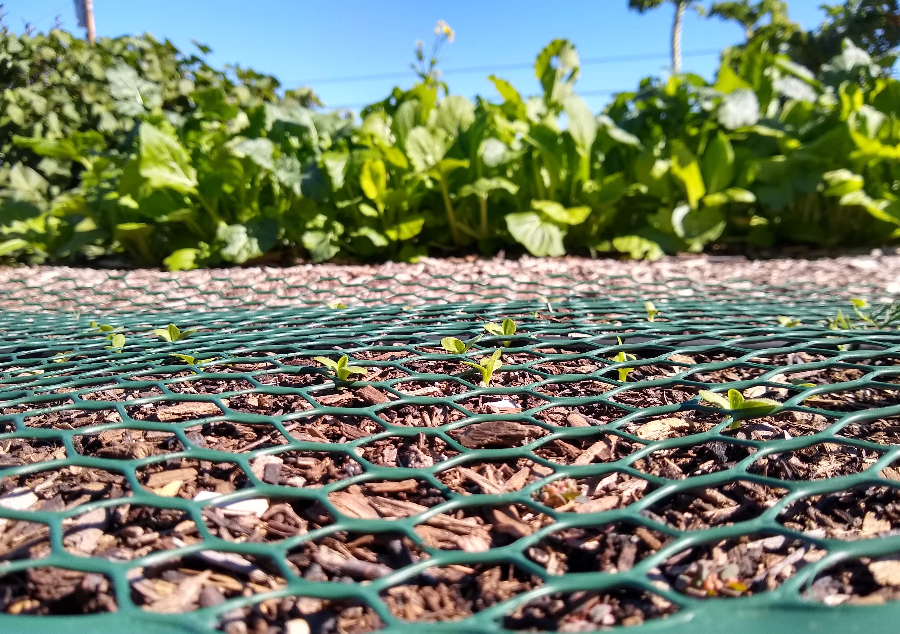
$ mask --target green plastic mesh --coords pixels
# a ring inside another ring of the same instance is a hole
[[[66,617],[0,615],[0,632],[146,631],[151,632],[213,631],[233,610],[288,596],[354,600],[371,608],[389,631],[499,632],[509,625],[509,614],[542,597],[611,591],[650,594],[672,604],[671,614],[628,631],[745,631],[839,626],[847,631],[897,617],[896,605],[828,608],[807,593],[819,574],[843,561],[900,553],[900,531],[882,531],[877,538],[837,538],[789,529],[779,518],[788,506],[810,497],[867,486],[900,487],[882,470],[900,458],[900,446],[868,439],[865,425],[878,421],[900,425],[900,331],[829,331],[823,324],[847,299],[817,287],[759,288],[742,281],[706,287],[681,281],[641,285],[625,280],[588,283],[554,278],[527,287],[499,281],[483,284],[437,279],[366,282],[366,290],[381,289],[360,306],[358,288],[332,280],[301,288],[280,288],[273,273],[271,290],[255,284],[256,301],[236,308],[242,290],[224,284],[213,292],[116,286],[81,288],[77,279],[55,281],[55,288],[23,283],[0,294],[0,479],[74,466],[119,474],[127,480],[128,497],[90,501],[74,507],[40,511],[0,507],[0,517],[48,526],[49,553],[44,559],[0,559],[0,576],[41,566],[98,573],[110,580],[118,608],[111,614]],[[685,550],[722,539],[794,538],[821,555],[768,591],[741,598],[701,598],[660,582],[659,565]],[[268,559],[285,581],[278,590],[250,589],[215,606],[179,614],[162,614],[144,610],[132,600],[135,571],[190,554],[212,551]],[[507,564],[541,579],[536,586],[454,623],[416,623],[391,612],[386,602],[391,590],[431,568]],[[63,543],[72,517],[125,504],[185,511],[204,539],[130,560],[73,554]],[[289,553],[335,532],[403,534],[429,557],[360,584],[302,579],[286,563]],[[601,527],[619,523],[645,527],[669,541],[627,570],[557,574],[528,554],[549,536],[573,527]],[[333,519],[322,528],[274,542],[229,541],[211,534],[204,509],[259,499],[321,505]],[[436,516],[464,516],[466,508],[518,506],[551,519],[546,525],[503,546],[484,550],[427,546],[417,529]],[[755,388],[779,389],[784,412],[815,415],[827,423],[805,434],[761,440],[729,431],[729,418],[698,399],[699,389]],[[755,513],[699,531],[672,526],[653,510],[680,496],[697,496],[736,481],[779,490],[778,502]],[[213,499],[195,500],[153,492],[138,476],[149,466],[179,459],[236,463],[246,474],[246,486]],[[360,517],[348,512],[335,495],[355,485],[413,480],[429,484],[442,498],[424,510],[400,517]],[[318,488],[267,483],[253,467],[258,458],[290,451],[324,452],[342,462],[351,457],[361,467]],[[856,448],[865,459],[854,474],[810,480],[777,478],[753,466],[821,442]],[[614,475],[646,483],[642,495],[620,508],[583,513],[547,503],[548,484]],[[527,458],[547,473],[515,491],[463,495],[447,487],[440,475],[453,467]],[[487,388],[462,367],[448,372],[441,337],[468,339],[508,316],[518,323],[514,337],[486,336],[465,356],[479,358],[509,340],[500,374]],[[655,456],[720,442],[746,454],[728,469],[670,478],[639,469]],[[114,429],[171,432],[178,446],[153,455],[124,458],[78,453],[84,438]],[[281,444],[231,454],[199,443],[194,429],[218,421],[264,426]],[[387,403],[347,405],[315,356],[343,354],[370,373],[349,390],[369,385],[389,397]],[[443,441],[447,459],[413,466],[386,466],[365,459],[367,448],[388,437],[403,443]],[[541,449],[559,441],[581,447],[614,437],[636,449],[624,456],[563,465],[542,456]],[[536,433],[509,446],[466,447],[459,432],[487,421],[511,421],[531,426]],[[329,415],[365,422],[373,433],[337,441],[296,433],[316,418]],[[714,423],[658,440],[640,430],[645,424],[688,412]],[[16,439],[42,439],[60,447],[51,459],[35,463],[6,453]],[[838,369],[859,378],[810,388],[788,384],[784,374]],[[444,414],[435,426],[408,426],[385,414],[408,404]],[[261,416],[237,405],[250,399],[287,399],[291,406]],[[171,322],[198,333],[175,344],[161,341],[150,332]],[[120,352],[88,324],[92,319],[121,329],[127,342]],[[49,414],[71,412],[94,413],[88,425],[40,423]],[[491,413],[473,405],[500,396],[520,405],[511,412]],[[867,395],[869,406],[828,409],[847,393]],[[143,416],[148,406],[186,412],[163,421]],[[174,352],[209,361],[191,370],[171,356]],[[563,422],[567,412],[583,412],[586,427]],[[643,302],[651,298],[661,313],[649,322]],[[780,326],[779,314],[801,320],[794,328]],[[621,350],[637,358],[624,362],[612,360]],[[621,367],[635,368],[622,382]],[[437,396],[432,385],[451,386]],[[350,308],[326,307],[339,300]]]

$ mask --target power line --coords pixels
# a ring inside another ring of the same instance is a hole
[[[596,89],[581,91],[577,91],[576,94],[583,97],[596,96],[611,95],[629,91],[632,89],[626,88],[621,89]],[[360,109],[367,106],[372,105],[372,103],[355,103],[332,106],[328,106],[329,109],[336,110],[346,109],[353,110]]]
[[[285,84],[299,84],[307,86],[319,84],[349,83],[390,79],[401,79],[410,77],[412,73],[408,71],[367,75],[362,75],[331,77],[323,77],[314,79],[286,81]],[[452,68],[442,70],[442,75],[478,74],[488,72],[498,72],[514,70],[533,69],[533,63],[516,63],[501,65],[487,65]],[[591,65],[669,59],[669,53],[654,53],[650,54],[637,54],[587,58],[580,62],[582,66]],[[717,48],[684,52],[682,57],[700,57],[720,54]]]

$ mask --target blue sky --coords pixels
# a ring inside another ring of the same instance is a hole
[[[627,0],[570,0],[554,3],[543,0],[431,0],[427,2],[408,0],[367,1],[353,0],[157,0],[94,0],[98,35],[109,36],[148,31],[160,39],[168,38],[181,48],[191,48],[191,38],[214,48],[208,60],[215,65],[235,63],[277,76],[287,88],[310,84],[328,106],[356,106],[385,98],[394,85],[410,86],[414,78],[410,67],[417,38],[430,45],[436,20],[445,19],[456,31],[456,41],[443,49],[440,62],[452,94],[497,96],[485,76],[493,72],[511,81],[522,93],[533,94],[539,88],[530,65],[541,48],[554,38],[568,38],[575,44],[584,63],[577,90],[597,112],[609,101],[608,92],[634,88],[641,77],[667,73],[671,5],[643,15],[627,11]],[[742,40],[742,30],[733,24],[703,19],[691,11],[686,17],[684,33],[684,69],[711,77],[717,65],[717,55],[708,53]],[[7,26],[18,32],[28,20],[39,30],[48,30],[58,14],[64,28],[77,31],[72,0],[3,0]],[[821,22],[820,0],[790,0],[791,17],[809,29]],[[314,79],[368,76],[365,81],[318,82]],[[645,59],[608,63],[605,59],[630,56]],[[370,78],[388,73],[400,73],[397,78]],[[524,67],[502,69],[509,65]]]

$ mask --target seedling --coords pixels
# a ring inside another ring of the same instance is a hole
[[[626,351],[620,351],[616,356],[611,359],[612,361],[621,363],[624,362],[636,360],[636,356],[625,352]],[[634,371],[634,368],[626,367],[617,369],[620,382],[626,382],[629,374]],[[622,346],[622,341],[620,337],[617,337],[618,344]]]
[[[118,329],[108,324],[100,324],[97,322],[92,320],[90,323],[90,328],[97,331],[101,332],[110,333]]]
[[[801,320],[788,316],[781,315],[777,317],[777,319],[779,324],[784,327],[789,328],[793,328],[801,324]]]
[[[644,307],[647,313],[647,322],[655,322],[655,316],[659,313],[652,301],[648,301],[644,303]]]
[[[792,386],[800,388],[813,388],[818,386],[812,383],[796,381],[792,381]],[[801,400],[801,403],[805,405],[809,397],[806,397]]]
[[[469,351],[474,345],[483,335],[478,335],[466,342],[454,337],[446,337],[441,340],[441,345],[447,352],[457,354],[463,354]]]
[[[740,427],[741,421],[768,415],[782,405],[780,402],[770,399],[745,399],[737,389],[729,389],[726,397],[720,394],[705,390],[700,390],[699,394],[702,399],[721,409],[731,410],[732,422],[728,429],[736,429]]]
[[[194,356],[182,354],[173,354],[175,353],[169,355],[171,356],[185,362],[187,364],[192,366],[209,362],[215,360],[216,357],[209,358],[205,359],[196,359]]]
[[[328,307],[334,309],[344,309],[348,307],[347,305],[341,302],[332,302],[327,304]]]
[[[489,333],[495,335],[505,335],[510,336],[516,334],[517,326],[515,321],[510,318],[505,318],[501,324],[498,324],[490,322],[484,324],[484,329]],[[512,342],[508,340],[503,342],[503,347],[508,347]]]
[[[170,323],[165,329],[156,329],[152,332],[162,340],[171,343],[187,339],[192,335],[198,331],[196,330],[190,330],[182,331],[176,326]]]
[[[502,354],[502,350],[498,349],[489,357],[482,359],[480,363],[475,363],[467,361],[463,361],[464,364],[476,369],[482,374],[482,383],[485,387],[489,385],[493,375],[502,365],[500,358]]]
[[[827,324],[830,330],[853,330],[866,327],[878,329],[884,329],[896,324],[900,326],[900,301],[895,301],[890,304],[884,304],[870,311],[864,311],[870,306],[866,300],[852,297],[851,302],[854,311],[862,323],[855,323],[839,310],[836,316],[828,320]]]
[[[112,349],[115,353],[120,353],[124,347],[126,342],[126,337],[122,334],[118,333],[112,334],[112,333],[106,337],[110,342],[111,345],[107,346],[106,345],[106,349]]]
[[[339,381],[347,381],[352,374],[364,375],[368,372],[365,368],[358,366],[352,366],[348,365],[349,359],[346,355],[344,355],[336,362],[326,357],[315,357],[314,360],[331,369],[336,377]]]
[[[68,362],[75,350],[68,350],[63,352],[59,352],[54,355],[53,360],[54,363],[63,363]]]
[[[566,478],[548,484],[541,488],[540,493],[541,502],[552,508],[557,508],[577,499],[583,494],[574,479]]]

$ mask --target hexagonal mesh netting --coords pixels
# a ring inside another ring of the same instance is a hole
[[[7,309],[0,321],[0,632],[83,632],[125,628],[149,632],[413,632],[585,631],[632,625],[635,631],[719,631],[727,618],[729,628],[867,627],[897,616],[900,572],[900,334],[896,328],[829,330],[825,324],[847,300],[813,288],[770,289],[739,283],[705,287],[537,284],[532,288],[449,289],[430,279],[413,289],[389,287],[367,306],[322,307],[351,295],[320,296],[299,288],[293,306],[221,308],[227,287],[210,300],[136,311],[129,294],[112,288],[104,307],[72,290],[25,287],[4,291]],[[700,390],[731,391],[776,403],[743,417],[701,399]],[[343,355],[368,372],[340,382],[314,357]],[[503,366],[485,384],[475,368],[498,349]],[[484,334],[466,353],[448,353],[440,344],[445,336],[467,340]],[[191,336],[167,342],[152,332],[172,322]],[[514,319],[516,333],[485,334],[483,323]],[[660,312],[651,321],[643,303],[651,298]],[[52,310],[40,310],[49,292],[58,294]]]

